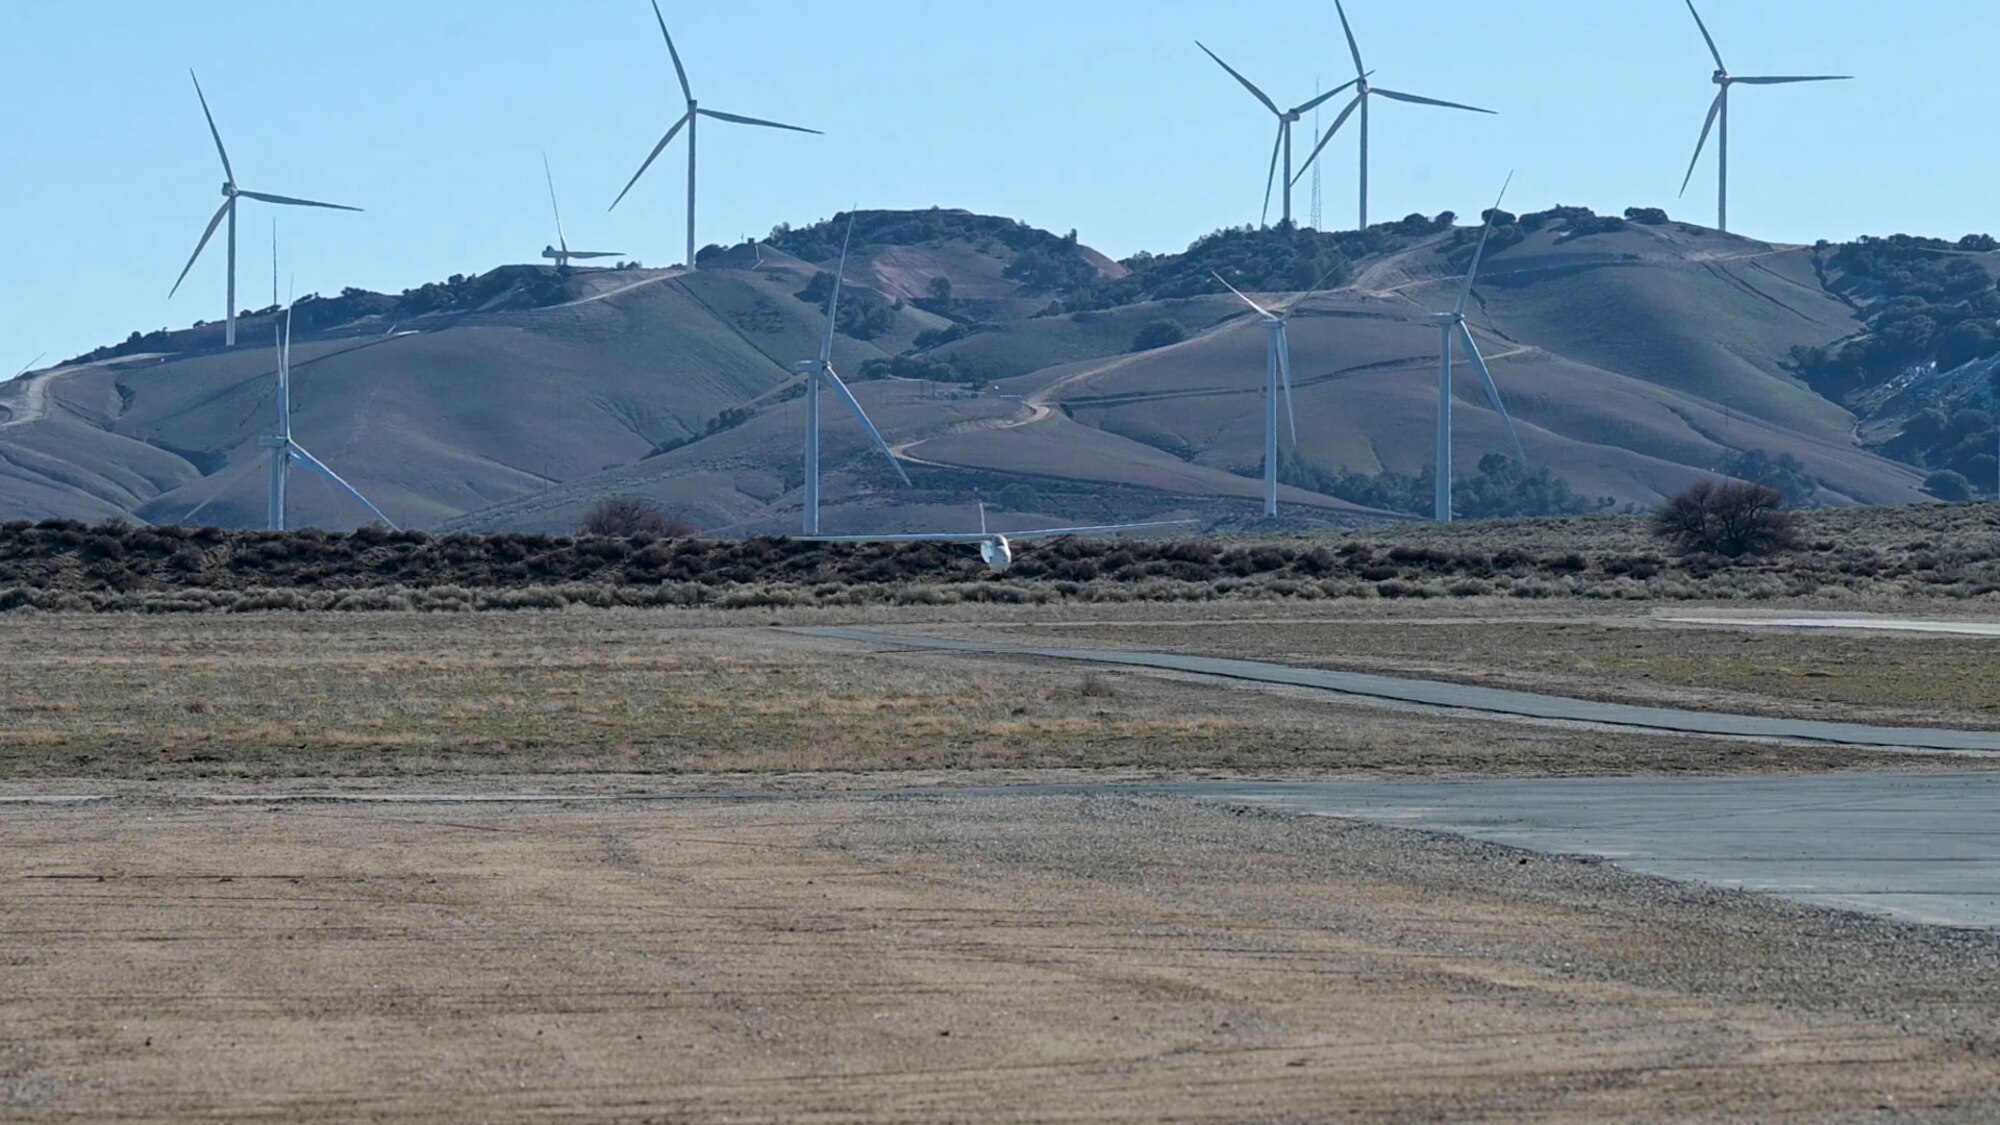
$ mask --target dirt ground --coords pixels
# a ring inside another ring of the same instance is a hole
[[[1917,930],[1625,876],[1602,866],[1372,828],[1228,812],[1183,802],[1077,798],[821,799],[602,806],[429,807],[116,805],[9,810],[0,823],[0,1117],[12,1120],[956,1120],[1687,1119],[1989,1119],[2000,1110],[2000,957],[1993,939]]]

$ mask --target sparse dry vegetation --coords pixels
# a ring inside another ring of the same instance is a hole
[[[182,612],[558,609],[573,606],[760,608],[1360,599],[1581,598],[1634,601],[1902,598],[1975,599],[2000,595],[2000,505],[1881,508],[1793,513],[1789,545],[1764,555],[1665,551],[1645,517],[1582,517],[1440,526],[1416,524],[1313,537],[1182,540],[1062,540],[1025,544],[1008,573],[995,575],[970,551],[944,544],[817,544],[779,538],[722,541],[652,536],[431,535],[367,528],[350,534],[233,532],[207,528],[96,526],[64,521],[0,526],[0,610]]]
[[[630,538],[641,536],[656,538],[687,538],[699,534],[699,529],[686,519],[669,513],[658,504],[641,497],[622,496],[607,498],[592,506],[586,514],[580,532],[585,535]]]

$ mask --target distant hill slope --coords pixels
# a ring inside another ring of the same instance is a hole
[[[1262,332],[1212,274],[1275,300],[1325,280],[1291,326],[1300,443],[1286,452],[1288,478],[1420,473],[1431,461],[1437,334],[1427,315],[1453,301],[1478,231],[1446,217],[1415,217],[1362,232],[1221,231],[1178,253],[1113,262],[1073,239],[990,217],[935,210],[860,213],[834,360],[908,465],[915,487],[904,488],[835,402],[824,407],[825,526],[880,531],[969,524],[976,495],[1009,512],[1059,521],[1190,516],[1220,523],[1254,516],[1262,449]],[[716,532],[788,531],[798,525],[802,400],[790,364],[816,351],[823,296],[846,216],[705,254],[700,272],[512,267],[395,296],[355,293],[299,305],[294,422],[299,438],[407,526],[561,532],[606,495],[651,495]],[[1564,208],[1502,217],[1476,294],[1472,323],[1523,433],[1530,460],[1587,496],[1646,506],[1703,474],[1782,462],[1816,503],[1903,503],[1922,498],[1926,470],[1858,426],[1855,387],[1833,387],[1813,363],[1871,336],[1875,279],[1828,248],[1770,246],[1655,217],[1634,223]],[[264,508],[261,437],[274,414],[271,347],[219,351],[219,325],[134,339],[0,390],[0,518],[83,517],[259,526]],[[1455,372],[1458,473],[1510,448],[1469,367]],[[363,515],[315,480],[294,486],[294,523],[351,528]],[[1288,488],[1288,518],[1306,523],[1385,518],[1341,497]],[[245,341],[272,330],[268,309],[242,323]]]

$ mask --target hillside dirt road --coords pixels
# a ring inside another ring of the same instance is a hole
[[[1244,326],[1242,318],[1235,318],[1194,333],[1179,343],[1162,349],[1121,355],[1098,362],[1059,378],[1022,399],[1024,413],[1014,418],[986,420],[958,428],[955,432],[1013,430],[1040,423],[1054,413],[1056,404],[1064,393],[1145,359],[1151,359],[1179,348],[1184,348]],[[936,439],[937,434],[925,438],[892,446],[892,453],[897,457],[914,463],[952,467],[950,462],[928,461],[907,452]]]
[[[0,428],[22,425],[46,418],[48,411],[48,386],[53,379],[73,371],[73,367],[59,366],[11,382],[8,387],[12,394],[0,401],[0,412],[4,412],[4,417],[0,417]]]

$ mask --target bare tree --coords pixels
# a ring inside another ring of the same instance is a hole
[[[613,537],[631,537],[643,534],[659,538],[689,538],[699,534],[699,530],[691,521],[668,512],[655,502],[639,497],[611,497],[598,502],[589,509],[580,530],[582,534]]]
[[[1720,554],[1732,557],[1768,554],[1795,545],[1793,515],[1786,510],[1783,494],[1766,485],[1734,480],[1702,480],[1670,499],[1653,519],[1654,534],[1675,543],[1683,552]]]

